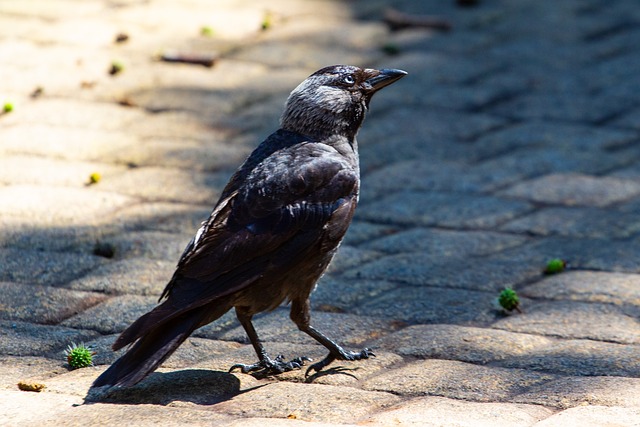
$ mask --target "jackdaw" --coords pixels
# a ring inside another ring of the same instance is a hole
[[[309,367],[306,373],[320,370],[335,360],[361,360],[374,355],[368,347],[358,352],[347,351],[310,325],[310,309],[309,296],[334,255],[352,219],[359,195],[359,163],[356,136],[374,93],[406,75],[405,71],[393,69],[363,69],[353,66],[337,65],[323,68],[311,75],[290,93],[281,120],[281,127],[258,146],[234,174],[224,189],[212,213],[187,246],[178,263],[176,271],[160,297],[161,304],[135,321],[112,344],[115,351],[131,343],[129,350],[94,381],[93,387],[107,386],[126,387],[138,383],[161,365],[193,331],[217,319],[233,307],[260,360],[254,364],[239,364],[232,367],[245,373],[256,371],[269,375],[300,368],[308,358],[299,357],[287,362],[280,356],[274,359],[268,356],[251,322],[256,313],[273,310],[286,301],[291,303],[290,317],[300,330],[308,334],[329,350],[327,357]]]

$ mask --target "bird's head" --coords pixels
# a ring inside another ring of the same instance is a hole
[[[361,125],[373,94],[384,87],[398,80],[408,73],[401,70],[391,69],[362,69],[354,66],[336,65],[323,68],[315,72],[292,91],[286,103],[285,110],[281,119],[282,128],[317,138],[323,138],[333,135],[339,135],[351,138],[355,137]]]

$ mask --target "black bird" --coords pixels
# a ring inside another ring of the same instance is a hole
[[[324,68],[314,73],[293,90],[287,101],[279,129],[258,146],[231,178],[210,216],[187,246],[178,263],[176,271],[160,297],[161,304],[137,320],[120,335],[113,345],[114,351],[133,343],[127,352],[94,381],[93,387],[108,386],[125,387],[137,384],[163,363],[194,330],[215,320],[233,307],[260,360],[252,365],[237,364],[232,367],[246,373],[254,371],[275,374],[301,367],[308,358],[300,357],[288,362],[269,358],[251,322],[254,314],[275,309],[286,300],[291,303],[290,317],[297,326],[329,350],[326,358],[310,366],[306,372],[319,371],[335,360],[361,360],[374,355],[369,348],[356,352],[347,351],[310,325],[309,296],[334,255],[352,219],[359,195],[359,166],[356,136],[374,93],[406,75],[404,71],[392,69],[362,69],[353,66],[337,65]]]

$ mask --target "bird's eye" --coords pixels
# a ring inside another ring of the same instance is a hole
[[[352,74],[348,74],[350,75],[346,75],[343,79],[343,82],[346,84],[351,85],[355,83],[355,79],[353,75]]]

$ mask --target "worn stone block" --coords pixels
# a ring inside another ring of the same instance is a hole
[[[62,326],[94,330],[104,334],[120,333],[138,318],[153,308],[157,305],[157,297],[130,295],[123,295],[110,298],[98,305],[86,310],[79,314],[68,319],[61,323]]]
[[[383,337],[373,344],[402,355],[423,358],[449,359],[482,364],[504,360],[518,359],[552,345],[554,341],[550,338],[534,335],[516,333],[493,329],[441,324],[432,325],[413,325]]]
[[[2,320],[0,323],[0,353],[4,355],[13,356],[44,356],[65,360],[63,350],[72,343],[80,343],[95,338],[98,334],[93,331],[82,329],[74,329],[60,326],[40,325],[18,321],[10,321]]]
[[[531,210],[531,205],[525,202],[493,197],[450,193],[437,193],[410,191],[402,191],[390,195],[379,201],[366,204],[360,208],[360,218],[398,224],[411,225],[455,227],[464,228],[491,228]]]
[[[56,324],[104,300],[106,296],[96,293],[54,288],[50,287],[15,283],[0,282],[0,293],[4,302],[0,305],[0,318],[6,320],[15,320],[43,324]]]
[[[366,425],[393,425],[398,424],[409,427],[444,427],[463,426],[492,427],[497,425],[519,427],[538,425],[536,423],[552,415],[552,411],[541,406],[498,403],[482,403],[438,397],[423,397],[410,400],[395,407],[372,415],[363,422]]]
[[[611,305],[582,303],[562,301],[543,302],[526,307],[526,311],[522,314],[508,317],[493,323],[493,327],[511,331],[569,338],[581,338],[620,343],[636,344],[640,342],[640,322],[630,317],[619,308]]]
[[[517,184],[499,194],[503,196],[513,197],[526,199],[534,202],[572,206],[591,206],[602,207],[634,198],[640,194],[640,183],[630,180],[606,177],[597,177],[575,174],[553,174]]]
[[[523,370],[485,367],[467,363],[434,359],[414,362],[397,369],[385,373],[365,381],[362,387],[366,390],[371,390],[389,392],[403,396],[437,396],[481,402],[502,401],[509,400],[525,392],[533,386],[538,385],[542,386],[556,378],[552,375],[530,372]]]
[[[387,408],[399,402],[399,398],[389,393],[367,391],[352,389],[347,393],[343,393],[341,388],[327,385],[280,383],[266,385],[247,394],[238,395],[230,400],[215,405],[215,411],[231,415],[248,417],[286,418],[294,415],[296,419],[308,421],[349,423],[357,420],[372,412]],[[332,407],[331,411],[324,410],[327,406]]]

